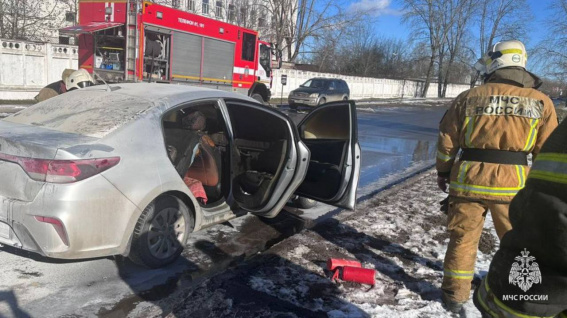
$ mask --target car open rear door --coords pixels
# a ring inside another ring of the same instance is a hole
[[[309,166],[305,179],[296,191],[296,194],[339,207],[354,209],[356,201],[356,191],[359,179],[361,156],[361,149],[358,142],[356,104],[352,101],[341,101],[317,107],[302,120],[298,127],[301,140],[309,149],[311,154]]]
[[[230,179],[232,196],[237,205],[244,210],[268,218],[276,216],[289,199],[305,177],[309,160],[309,150],[299,139],[296,129],[291,120],[282,113],[259,104],[238,99],[225,99],[224,115],[227,119],[229,134],[231,141],[231,170]]]

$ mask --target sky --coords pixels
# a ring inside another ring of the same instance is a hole
[[[408,27],[401,22],[402,16],[401,4],[403,0],[347,0],[352,8],[362,9],[368,12],[376,12],[377,20],[375,27],[378,36],[397,38],[408,38],[410,31]],[[531,40],[519,39],[528,42],[528,47],[538,42],[542,39],[545,34],[545,27],[540,25],[544,23],[547,13],[547,4],[550,0],[527,0],[528,3],[534,15],[533,26],[529,35]]]

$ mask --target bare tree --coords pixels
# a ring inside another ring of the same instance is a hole
[[[532,15],[525,0],[478,0],[478,5],[476,15],[478,22],[478,34],[477,59],[481,58],[487,52],[489,48],[493,46],[497,40],[515,39],[520,38],[525,36],[528,25],[525,21],[530,21]],[[479,74],[477,71],[473,70],[470,83],[472,88],[478,80]]]
[[[567,0],[554,0],[550,3],[549,10],[551,13],[549,18],[547,21],[548,35],[539,46],[538,54],[542,62],[545,74],[553,78],[565,82],[567,81],[567,48],[565,44],[567,40],[567,22],[564,18],[567,13]]]
[[[429,88],[432,77],[435,70],[435,63],[438,58],[442,60],[443,56],[439,57],[439,51],[443,52],[446,42],[448,33],[456,18],[456,10],[451,10],[449,14],[444,14],[451,0],[405,0],[404,11],[406,12],[403,18],[406,23],[409,23],[416,33],[425,36],[429,45],[430,56],[428,69],[426,75],[421,95],[425,97]]]
[[[60,13],[64,10],[66,2],[70,4],[73,0],[40,1],[42,0],[0,0],[0,37],[11,39],[29,40],[36,41],[45,41],[52,40],[56,34],[56,30],[62,25],[65,19],[65,15]]]
[[[445,43],[440,46],[438,56],[438,97],[445,97],[447,88],[449,81],[449,74],[452,72],[454,64],[462,48],[467,30],[475,9],[476,0],[450,0],[446,2],[446,10],[442,14],[446,16],[442,21],[446,23],[453,22],[445,27],[448,31]],[[446,56],[447,61],[444,60]]]

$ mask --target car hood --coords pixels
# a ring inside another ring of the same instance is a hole
[[[315,93],[319,93],[323,91],[325,89],[319,88],[314,88],[304,87],[300,87],[292,91],[296,93],[302,92],[300,93],[309,93],[307,94]]]

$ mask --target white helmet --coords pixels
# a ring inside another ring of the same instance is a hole
[[[71,91],[69,90],[84,88],[89,86],[94,85],[94,81],[90,74],[84,69],[80,69],[76,71],[75,71],[69,75],[65,81],[67,91]]]
[[[509,67],[513,67],[513,66],[525,68],[527,60],[527,53],[524,45],[522,42],[515,40],[505,41],[496,43],[486,55],[475,64],[475,68],[483,74],[489,74],[501,68]]]

